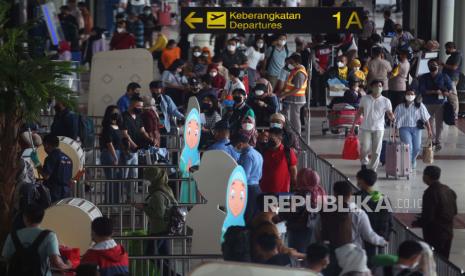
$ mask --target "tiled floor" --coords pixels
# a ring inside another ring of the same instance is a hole
[[[465,187],[464,183],[465,175],[465,134],[456,127],[446,127],[443,134],[444,145],[442,150],[438,153],[436,153],[434,165],[441,167],[442,171],[441,181],[449,186],[457,193],[458,197],[457,201],[459,213],[465,213]],[[426,165],[420,160],[418,160],[417,170],[409,180],[403,179],[395,180],[391,178],[386,180],[384,166],[378,169],[379,180],[375,187],[388,196],[391,200],[395,212],[417,213],[421,212],[421,200],[423,192],[426,188],[422,181],[422,171]],[[312,117],[311,122],[311,139],[310,146],[319,154],[323,156],[351,179],[355,179],[355,175],[360,168],[360,161],[349,161],[340,159],[344,140],[344,135],[335,135],[329,134],[325,136],[322,135],[321,126],[324,118],[320,117]],[[456,229],[450,259],[461,268],[465,269],[465,229]],[[419,228],[414,230],[420,234]]]

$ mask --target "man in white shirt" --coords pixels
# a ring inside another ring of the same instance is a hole
[[[392,111],[392,106],[390,100],[380,94],[383,92],[383,81],[379,80],[373,80],[370,84],[370,94],[362,97],[353,125],[352,130],[353,131],[356,122],[363,114],[363,122],[360,127],[361,131],[360,137],[361,149],[361,161],[362,169],[371,169],[376,171],[379,164],[379,160],[382,147],[382,140],[384,135],[385,115],[386,114],[392,122],[396,119]],[[371,154],[371,159],[367,158]]]

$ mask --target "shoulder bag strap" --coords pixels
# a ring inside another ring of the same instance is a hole
[[[24,248],[24,247],[19,239],[18,234],[17,236],[17,231],[13,231],[11,234],[11,238],[15,247],[16,250],[19,251],[23,250]]]
[[[34,241],[30,247],[31,249],[36,250],[37,250],[39,246],[40,246],[43,241],[51,232],[50,230],[43,230]]]

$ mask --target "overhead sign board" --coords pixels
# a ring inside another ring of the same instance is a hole
[[[239,8],[195,7],[191,8],[187,7],[181,9],[181,14],[182,20],[181,27],[181,31],[185,33],[270,33],[275,32],[288,33],[339,33],[343,32],[358,33],[362,31],[362,22],[363,8],[314,8],[310,7],[296,8]]]

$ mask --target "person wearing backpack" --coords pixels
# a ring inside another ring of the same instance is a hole
[[[128,254],[125,250],[122,245],[116,243],[112,237],[113,229],[112,221],[106,217],[98,217],[92,221],[91,228],[91,235],[94,245],[89,249],[86,252],[82,257],[81,264],[96,264],[99,268],[100,276],[107,276],[128,275],[129,271],[129,263]]]
[[[149,236],[161,236],[176,233],[172,233],[171,212],[172,207],[179,205],[172,190],[168,184],[168,175],[166,170],[158,168],[149,168],[144,170],[144,177],[151,183],[148,189],[149,195],[146,200],[146,203],[136,203],[135,207],[140,210],[143,210],[149,220]],[[149,256],[158,255],[166,255],[170,254],[168,240],[163,239],[159,240],[153,241],[148,241],[145,250],[145,254]],[[168,275],[170,269],[165,261],[163,267],[164,274]]]
[[[284,67],[286,58],[289,56],[289,51],[287,45],[287,34],[280,34],[270,47],[265,51],[265,62],[264,67],[266,71],[266,75],[271,84],[274,90],[277,83],[279,74],[280,74],[282,68]]]
[[[270,136],[269,137],[268,146],[263,155],[263,175],[260,182],[260,188],[263,193],[288,193],[291,188],[295,186],[297,175],[297,158],[294,150],[283,145],[283,130],[279,128],[270,128],[269,132]]]
[[[355,193],[354,196],[360,197],[360,202],[367,202],[368,207],[371,209],[371,212],[362,208],[367,214],[372,227],[375,232],[386,240],[389,240],[391,232],[393,228],[393,218],[392,211],[384,209],[377,211],[375,211],[378,205],[381,205],[378,207],[386,207],[388,200],[382,193],[373,189],[373,187],[377,180],[377,173],[369,168],[358,172],[356,176],[358,186],[361,190]],[[373,255],[377,255],[376,246],[367,242],[363,242],[369,261]],[[369,200],[365,200],[368,196]]]
[[[72,111],[67,108],[62,102],[57,101],[54,106],[55,114],[51,128],[51,134],[55,136],[63,136],[68,137],[74,140],[77,140],[79,133],[79,129],[78,120],[76,120],[76,114]]]
[[[11,233],[7,238],[2,251],[2,256],[7,260],[8,264],[7,276],[52,276],[51,267],[65,270],[71,268],[71,263],[62,259],[60,255],[58,240],[56,234],[51,231],[41,229],[40,225],[45,214],[44,209],[36,205],[28,205],[23,212],[23,219],[26,227],[20,230]]]
[[[37,168],[44,180],[44,185],[49,189],[52,203],[71,196],[71,190],[69,185],[71,181],[73,164],[71,159],[59,149],[59,141],[58,137],[51,134],[44,136],[43,143],[45,152],[49,155],[45,158],[44,165]]]

